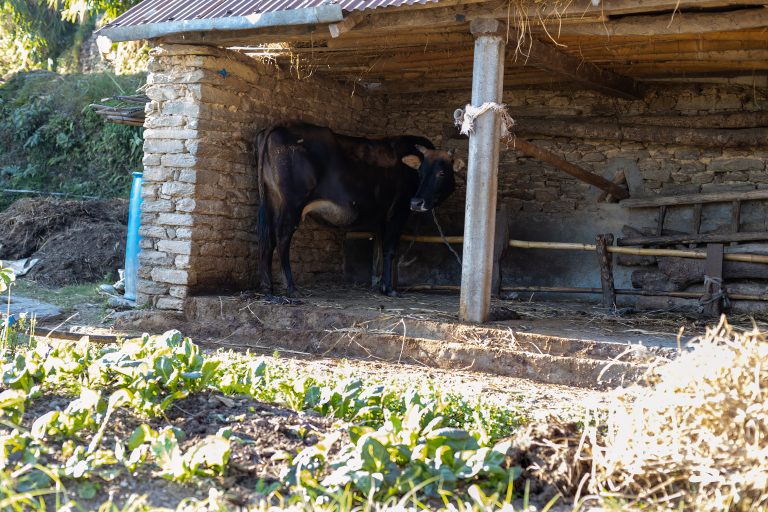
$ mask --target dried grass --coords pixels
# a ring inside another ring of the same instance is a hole
[[[608,405],[607,430],[593,425],[607,424],[601,421],[591,421],[585,432],[586,443],[582,458],[590,451],[592,466],[590,490],[604,498],[617,498],[631,505],[708,510],[758,510],[768,505],[768,335],[755,327],[749,332],[738,332],[723,319],[718,325],[692,344],[692,349],[671,363],[654,368],[647,375],[648,386],[638,386],[618,391]]]

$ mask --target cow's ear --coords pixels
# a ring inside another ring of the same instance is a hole
[[[464,161],[461,159],[454,159],[453,164],[453,168],[455,172],[460,172],[464,169],[466,165]]]
[[[414,169],[418,170],[421,165],[421,161],[419,157],[415,155],[409,155],[402,157],[402,162],[406,165]]]
[[[420,145],[415,145],[415,147],[422,155],[426,155],[428,150],[429,149],[425,147]]]

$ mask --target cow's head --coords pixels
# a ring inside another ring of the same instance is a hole
[[[411,210],[417,212],[426,212],[443,202],[455,189],[455,178],[454,173],[460,171],[464,166],[464,161],[454,158],[454,150],[445,151],[429,149],[416,144],[416,148],[422,156],[408,155],[402,158],[403,163],[418,171],[419,179],[419,186],[415,195],[411,200]]]

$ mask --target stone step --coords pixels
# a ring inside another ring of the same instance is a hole
[[[309,307],[286,305],[277,305],[256,301],[249,302],[239,299],[212,297],[197,297],[190,299],[186,310],[187,318],[192,321],[205,322],[214,319],[233,322],[233,325],[255,325],[272,330],[317,331],[321,332],[346,331],[364,332],[367,336],[387,335],[479,347],[488,350],[504,349],[541,355],[610,361],[618,359],[624,362],[644,364],[658,357],[672,357],[673,351],[663,348],[560,337],[539,334],[505,328],[496,328],[413,318],[373,309],[357,309],[353,312],[331,307]]]
[[[468,370],[526,379],[543,383],[600,389],[606,389],[634,382],[640,378],[647,367],[637,363],[549,355],[511,349],[485,347],[461,342],[443,341],[384,333],[373,333],[369,331],[353,328],[326,331],[265,328],[255,324],[241,326],[226,336],[227,343],[268,352],[286,350],[312,355],[343,357],[368,358],[392,363],[415,364],[426,367]]]

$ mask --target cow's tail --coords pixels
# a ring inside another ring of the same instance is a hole
[[[267,164],[269,139],[275,127],[271,127],[262,131],[257,135],[256,142],[257,166],[257,176],[259,196],[259,207],[257,217],[256,233],[258,242],[258,249],[259,271],[261,275],[262,287],[269,286],[265,283],[271,283],[270,269],[267,262],[270,261],[271,253],[274,247],[273,241],[274,237],[271,215],[271,210],[267,202],[267,197],[265,183],[265,165]]]

